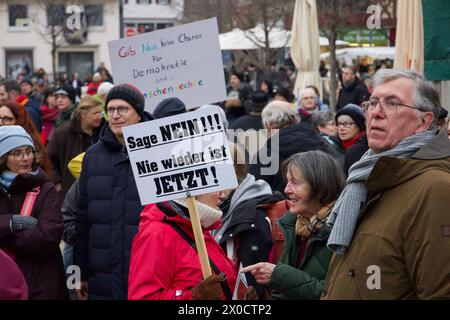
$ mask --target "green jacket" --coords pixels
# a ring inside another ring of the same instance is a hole
[[[296,215],[289,212],[287,212],[285,216],[279,220],[278,225],[284,233],[286,241],[282,255],[272,274],[268,287],[272,289],[272,298],[278,300],[306,300],[319,299],[323,288],[323,285],[331,258],[332,252],[325,246],[331,230],[325,224],[319,233],[309,239],[306,253],[298,269],[294,267],[298,258],[298,254],[300,249],[301,238],[295,234]]]

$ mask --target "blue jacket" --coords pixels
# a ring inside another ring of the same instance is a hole
[[[25,107],[34,124],[36,128],[39,133],[42,131],[42,127],[41,116],[40,106],[38,102],[34,100],[29,98],[29,100],[26,104]]]
[[[79,182],[80,197],[78,203],[80,214],[76,216],[75,231],[74,264],[80,267],[82,281],[88,281],[88,299],[127,299],[128,276],[132,242],[133,238],[137,233],[140,220],[140,214],[143,208],[140,201],[127,152],[125,147],[120,144],[107,124],[101,132],[99,142],[88,149],[84,158],[82,171]]]

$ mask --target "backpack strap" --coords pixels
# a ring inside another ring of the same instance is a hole
[[[195,240],[185,231],[175,223],[174,222],[169,220],[165,217],[164,217],[162,221],[170,225],[197,253],[197,248],[195,242]],[[232,294],[229,287],[227,282],[225,278],[225,281],[221,283],[222,289],[225,295],[228,300],[232,300]],[[221,275],[221,272],[211,259],[208,257],[211,266],[213,270],[217,275]]]
[[[31,191],[27,192],[24,202],[23,201],[22,207],[20,213],[21,216],[31,216],[31,215],[35,202],[40,191],[40,186],[33,188]]]

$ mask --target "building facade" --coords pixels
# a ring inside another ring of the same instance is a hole
[[[184,5],[184,0],[124,0],[124,9],[123,13],[124,19],[124,37],[129,37],[138,34],[166,28],[179,24],[183,17]]]
[[[71,3],[51,1],[37,1],[17,0],[13,2],[0,0],[0,76],[17,79],[19,73],[29,78],[37,68],[43,68],[49,76],[49,80],[53,82],[53,66],[56,67],[56,77],[60,77],[66,72],[70,80],[73,72],[78,72],[81,79],[87,74],[91,74],[102,62],[110,70],[107,41],[119,39],[120,31],[119,0],[81,0],[73,5]]]

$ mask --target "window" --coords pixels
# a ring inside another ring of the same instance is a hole
[[[47,26],[53,26],[51,25],[59,26],[63,26],[65,22],[66,14],[65,4],[57,4],[55,5],[47,5],[46,12],[47,10]]]
[[[154,24],[152,23],[138,23],[138,33],[142,33],[154,31]]]
[[[173,23],[157,23],[157,30],[168,28],[173,26]]]
[[[170,0],[156,0],[156,3],[162,5],[168,5],[170,4]]]
[[[8,6],[9,18],[9,26],[12,27],[28,27],[27,10],[27,6],[25,5],[10,5]]]
[[[103,5],[86,5],[84,6],[85,10],[85,13],[87,21],[87,25],[90,26],[103,26]]]
[[[152,2],[152,0],[136,0],[136,3],[139,4],[151,4]]]
[[[17,80],[19,73],[25,77],[31,77],[33,68],[33,50],[5,50],[6,74],[7,77]]]

